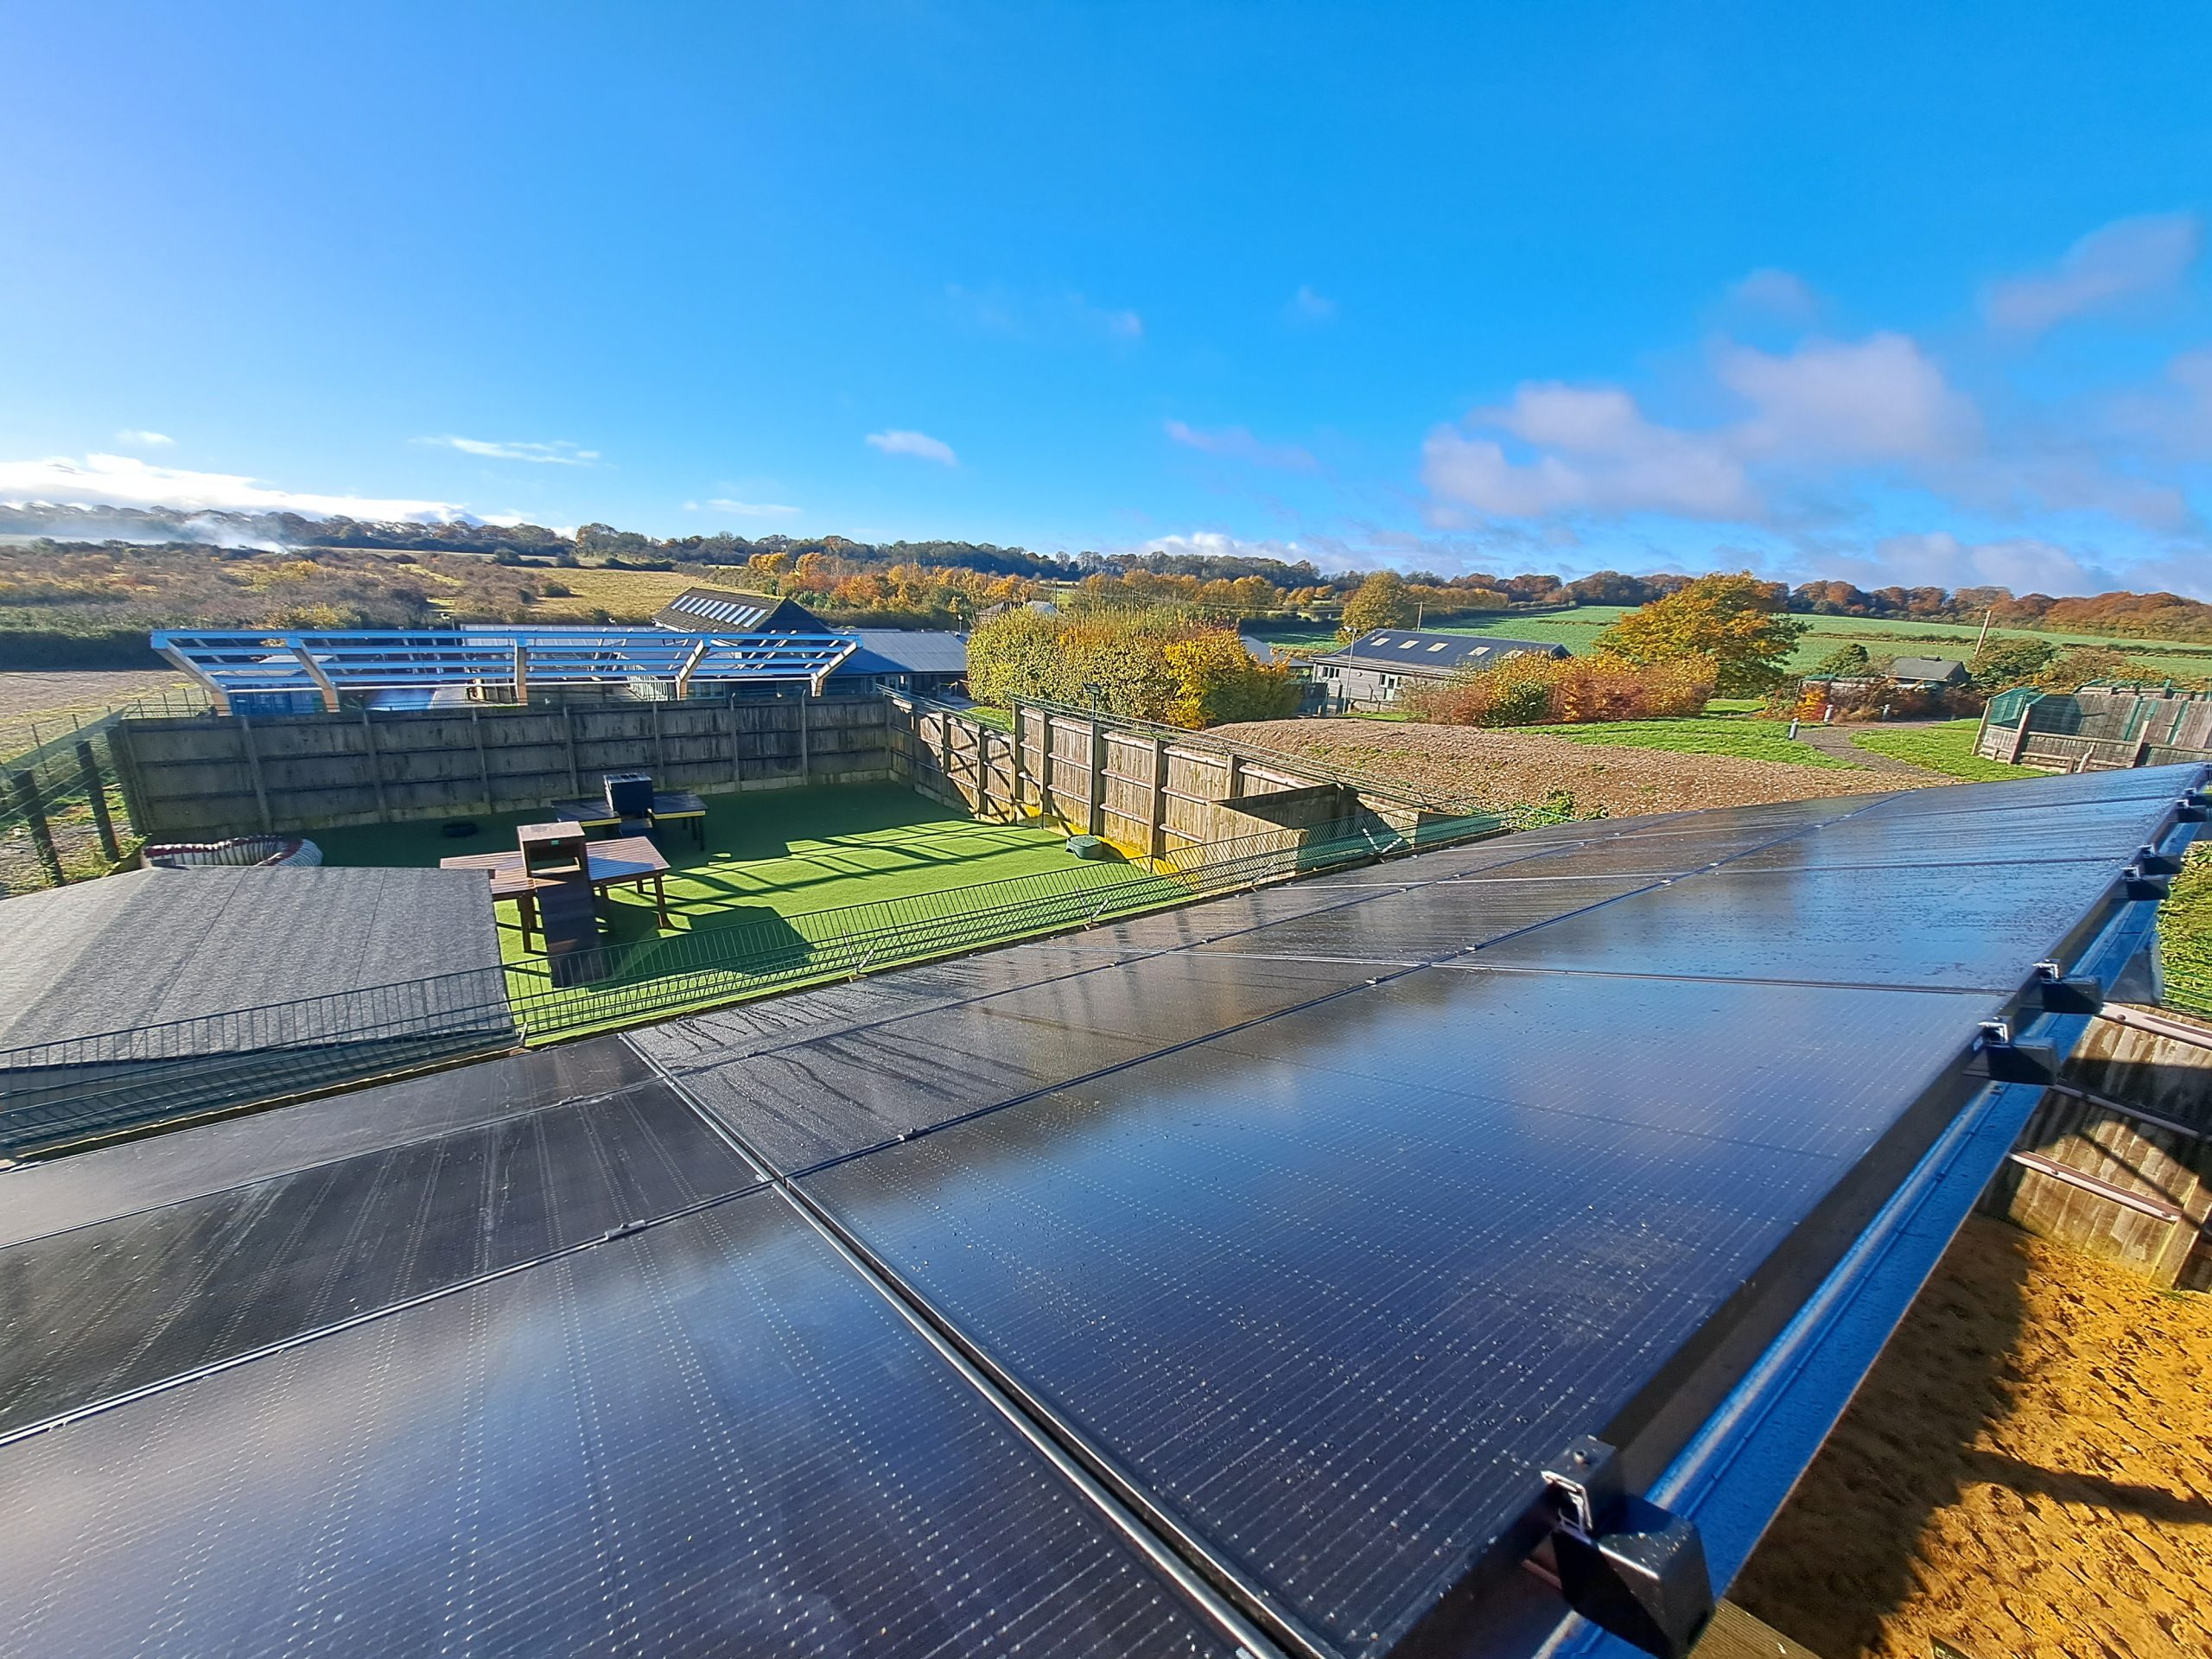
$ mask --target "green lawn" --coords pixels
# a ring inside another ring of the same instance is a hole
[[[1669,720],[1610,722],[1586,725],[1542,725],[1509,728],[1531,734],[1560,738],[1586,745],[1629,747],[1685,753],[1724,755],[1827,769],[1854,770],[1848,763],[1823,753],[1789,736],[1787,721],[1709,715],[1696,717]]]
[[[709,797],[703,848],[695,847],[681,826],[664,830],[657,842],[673,867],[664,883],[672,928],[665,937],[770,923],[776,919],[1078,866],[1065,849],[1065,832],[1052,828],[982,823],[896,785],[747,791]],[[314,834],[327,864],[428,867],[449,855],[510,849],[517,825],[546,818],[535,812],[478,818],[479,834],[457,841],[442,836],[439,820],[326,830]],[[603,909],[610,942],[643,942],[660,935],[650,898],[616,889]],[[525,955],[514,905],[498,906],[503,955],[511,961]],[[1109,880],[1135,874],[1122,864],[1084,865]]]
[[[1971,655],[1980,630],[1976,624],[1807,615],[1802,619],[1810,625],[1788,664],[1793,671],[1803,673],[1844,644],[1857,641],[1876,654],[1936,654],[1965,658]],[[1627,613],[1627,607],[1591,606],[1544,615],[1520,616],[1510,613],[1435,624],[1431,632],[1500,635],[1560,644],[1580,655],[1590,652],[1598,635]],[[2212,674],[2212,645],[1996,627],[1989,637],[2038,639],[2063,647],[2075,645],[2107,645],[2129,654],[2139,674],[2146,678]],[[1275,645],[1302,647],[1333,645],[1334,632],[1319,624],[1246,623],[1245,630]]]
[[[1973,752],[1980,721],[1967,719],[1929,725],[1898,728],[1872,727],[1853,734],[1853,745],[1968,781],[1999,781],[2044,776],[2042,772],[1982,758]]]

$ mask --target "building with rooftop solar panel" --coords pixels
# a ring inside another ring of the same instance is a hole
[[[1378,629],[1367,632],[1338,652],[1315,660],[1313,677],[1331,705],[1339,708],[1384,708],[1395,703],[1407,684],[1445,681],[1457,673],[1489,668],[1513,656],[1531,654],[1561,659],[1570,654],[1564,645],[1488,635],[1447,633],[1402,629]]]

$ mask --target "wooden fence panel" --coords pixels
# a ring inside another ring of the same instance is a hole
[[[889,733],[882,699],[874,696],[665,703],[615,702],[527,709],[493,706],[460,710],[327,714],[245,721],[232,716],[126,721],[118,728],[145,815],[141,827],[155,840],[200,840],[270,830],[290,832],[359,823],[528,810],[594,791],[605,772],[648,771],[663,789],[704,793],[820,783],[877,782],[890,776]]]

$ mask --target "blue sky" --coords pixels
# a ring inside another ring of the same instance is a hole
[[[996,540],[1049,550],[1210,545],[1436,569],[1757,567],[1771,574],[2085,590],[2119,583],[2212,594],[2212,312],[2202,243],[2212,181],[2212,12],[2171,6],[2034,4],[1998,5],[498,5],[17,7],[9,25],[10,93],[0,111],[0,497],[519,517],[552,524]]]

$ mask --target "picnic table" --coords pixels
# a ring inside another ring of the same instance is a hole
[[[632,836],[592,842],[588,845],[588,879],[594,895],[617,885],[630,884],[642,895],[650,882],[660,927],[670,926],[663,881],[670,863],[647,836]],[[512,899],[518,902],[525,947],[537,931],[537,891],[556,884],[550,880],[525,874],[522,852],[512,851],[450,856],[439,861],[441,868],[484,870],[489,876],[494,901]]]
[[[696,844],[704,847],[703,826],[708,807],[702,798],[695,793],[655,791],[647,820],[656,827],[664,820],[688,822]],[[556,818],[575,823],[588,831],[618,826],[621,820],[603,798],[583,798],[553,802],[550,810]]]

